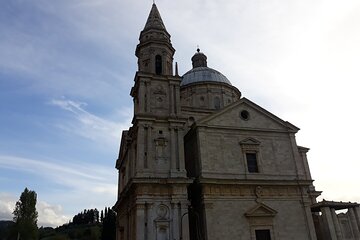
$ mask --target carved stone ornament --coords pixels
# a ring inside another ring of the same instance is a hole
[[[160,205],[159,205],[156,211],[157,215],[159,219],[166,219],[168,211],[168,207],[162,204]]]
[[[262,196],[263,192],[263,190],[261,186],[257,186],[255,189],[255,194],[257,198],[260,198]]]
[[[160,86],[156,86],[155,90],[152,92],[156,95],[162,95],[166,96],[166,92],[163,87],[159,85]]]
[[[262,198],[263,194],[263,190],[261,186],[257,186],[255,189],[256,202],[260,203],[261,202],[262,202],[261,196]]]

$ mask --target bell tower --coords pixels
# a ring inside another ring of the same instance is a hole
[[[155,117],[168,117],[177,119],[181,118],[180,107],[180,85],[181,79],[177,73],[173,74],[173,58],[175,51],[170,40],[170,35],[166,29],[156,5],[154,3],[151,10],[144,28],[141,32],[135,54],[138,59],[138,70],[135,77],[135,84],[131,91],[131,95],[134,99],[135,117],[139,117],[139,115],[151,115]]]
[[[123,131],[119,154],[116,164],[119,174],[118,200],[114,207],[117,213],[117,239],[136,240],[179,239],[188,239],[189,229],[187,215],[188,209],[187,188],[191,181],[186,176],[184,153],[184,135],[186,120],[183,116],[180,106],[180,89],[181,77],[173,73],[173,58],[175,51],[170,40],[170,35],[166,29],[156,5],[153,4],[144,28],[141,32],[135,54],[138,59],[138,70],[135,75],[134,84],[130,94],[133,98],[134,106],[134,114],[132,125],[128,131]]]
[[[170,39],[170,34],[168,33],[162,20],[159,12],[155,4],[153,5],[144,28],[143,31],[141,31],[139,39],[140,42],[137,46],[135,55],[138,57],[138,70],[141,72],[145,72],[154,74],[159,75],[173,75],[173,57],[175,50],[172,46]]]

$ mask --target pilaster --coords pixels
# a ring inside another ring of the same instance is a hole
[[[306,219],[308,223],[310,238],[312,240],[317,240],[315,228],[313,220],[311,211],[309,206],[308,205],[307,203],[304,207],[305,209],[305,211]]]
[[[180,107],[181,109],[180,104],[180,87],[179,85],[175,85],[175,94],[174,99],[176,100],[175,103],[175,113],[176,115],[180,114]]]
[[[174,112],[176,101],[175,103],[174,92],[174,85],[170,83],[169,85],[170,99],[169,104],[171,105],[169,106],[170,112],[170,116],[174,117],[175,115],[175,110]]]
[[[186,174],[185,165],[185,159],[184,152],[185,154],[184,147],[184,130],[183,128],[179,128],[178,131],[178,151],[179,171],[180,171]]]
[[[173,202],[171,203],[172,217],[172,230],[173,238],[175,239],[179,239],[180,237],[180,220],[181,216],[179,216],[180,214],[181,208],[180,210],[179,203],[177,202]]]
[[[142,173],[144,168],[144,131],[144,127],[140,125],[139,127],[138,125],[138,131],[137,144],[136,165],[136,173]]]
[[[335,211],[336,210],[332,208],[331,211],[333,221],[335,229],[336,235],[338,240],[342,240],[343,239],[342,235],[341,228],[337,215]]]
[[[169,128],[170,134],[171,150],[170,159],[170,172],[176,172],[176,143],[175,139],[176,139],[175,133],[175,129],[172,127]]]
[[[150,104],[150,100],[149,98],[151,95],[150,91],[151,83],[150,81],[146,81],[145,84],[146,88],[145,93],[146,91],[145,102],[145,112],[150,112],[151,110]]]
[[[332,217],[331,212],[329,207],[323,207],[322,209],[321,207],[322,217],[325,219],[323,219],[327,227],[329,234],[329,240],[337,240],[336,232],[334,227],[334,223]]]
[[[144,235],[145,237],[144,225],[145,227],[145,205],[143,204],[137,204],[136,207],[136,240],[145,240]]]
[[[145,84],[142,80],[138,79],[139,83],[139,93],[137,97],[138,97],[139,109],[139,113],[144,113],[145,111],[145,100],[146,102],[145,97],[146,99],[145,94]]]
[[[355,206],[357,207],[354,207],[354,210],[355,214],[359,229],[360,231],[360,207],[359,206]]]
[[[350,219],[351,225],[355,239],[360,239],[360,236],[359,227],[356,219],[355,212],[354,208],[349,208],[348,211]]]
[[[181,233],[182,239],[185,240],[190,239],[189,232],[189,222],[188,218],[189,218],[188,206],[188,202],[181,202],[179,203],[180,211],[180,220],[181,228],[180,228],[182,232]]]

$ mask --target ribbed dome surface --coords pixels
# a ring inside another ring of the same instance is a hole
[[[183,78],[181,84],[182,86],[198,82],[204,82],[208,81],[213,82],[220,82],[232,85],[231,83],[224,75],[217,71],[211,68],[207,67],[197,67],[192,69],[183,75]]]

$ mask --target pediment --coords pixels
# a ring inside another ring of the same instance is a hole
[[[258,203],[257,205],[248,210],[245,214],[246,217],[274,217],[277,213],[277,211],[266,205],[262,203]]]
[[[239,142],[240,145],[259,145],[260,143],[259,141],[253,138],[249,137],[250,138],[247,138]]]
[[[245,98],[243,98],[238,101],[226,107],[220,111],[210,115],[204,118],[197,122],[197,126],[207,126],[222,127],[238,129],[238,128],[247,129],[278,131],[285,131],[296,132],[300,129],[288,122],[281,119],[268,111]]]

